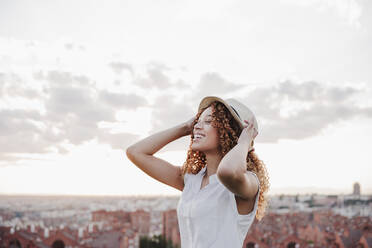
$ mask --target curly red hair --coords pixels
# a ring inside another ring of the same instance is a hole
[[[218,149],[224,157],[237,143],[239,137],[242,130],[231,114],[223,104],[217,101],[215,101],[208,106],[202,109],[198,112],[194,121],[192,124],[192,130],[204,110],[212,105],[212,126],[217,128],[219,136],[219,144]],[[254,172],[258,177],[260,184],[260,193],[258,203],[258,207],[256,215],[256,219],[260,220],[264,217],[268,201],[266,194],[269,188],[269,179],[265,165],[262,160],[260,160],[254,150],[252,150],[247,155],[246,162],[247,160],[247,170]],[[200,151],[193,151],[191,148],[194,136],[193,131],[191,134],[191,142],[187,153],[187,157],[182,167],[182,175],[188,173],[197,174],[206,164],[206,157],[204,153]]]

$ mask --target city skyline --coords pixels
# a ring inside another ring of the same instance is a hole
[[[89,197],[85,198],[69,197],[32,197],[0,196],[1,203],[0,215],[1,231],[0,245],[6,246],[11,243],[20,243],[23,248],[32,243],[38,247],[58,247],[53,245],[57,241],[77,247],[105,247],[141,247],[139,240],[141,236],[155,237],[153,235],[162,235],[171,239],[175,245],[180,243],[180,235],[176,209],[179,197],[169,197],[155,198],[149,197]],[[253,247],[252,243],[259,243],[261,247],[284,247],[280,244],[298,243],[303,247],[314,247],[314,243],[321,247],[329,247],[333,242],[340,246],[351,247],[351,243],[362,244],[366,247],[370,247],[372,243],[371,231],[372,227],[371,218],[371,196],[355,196],[339,196],[277,196],[271,198],[267,214],[261,221],[255,221],[251,228],[246,235],[243,247]],[[118,241],[129,241],[132,245],[125,244],[119,245]],[[119,239],[125,236],[129,239]]]

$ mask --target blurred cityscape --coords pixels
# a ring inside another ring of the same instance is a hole
[[[146,237],[150,239],[158,235],[169,241],[168,245],[163,247],[180,247],[180,238],[176,210],[179,198],[175,196],[102,197],[74,196],[16,196],[2,195],[0,199],[0,247],[59,248],[67,247],[118,248],[132,248],[153,247],[140,240]],[[250,229],[243,244],[243,248],[289,248],[310,247],[314,248],[323,247],[354,247],[365,248],[372,247],[372,195],[361,195],[359,183],[355,183],[350,194],[342,195],[321,195],[317,194],[301,195],[280,195],[270,196],[269,205],[266,216],[260,221],[255,220]]]

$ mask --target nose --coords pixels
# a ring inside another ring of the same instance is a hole
[[[199,120],[194,126],[194,130],[201,129],[200,125],[201,125]]]

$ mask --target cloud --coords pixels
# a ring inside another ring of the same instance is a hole
[[[151,63],[147,66],[147,68],[146,72],[147,76],[148,77],[142,77],[135,79],[134,83],[139,86],[146,89],[153,88],[164,89],[172,86],[170,79],[166,74],[165,71],[169,70],[170,69],[161,64]]]
[[[162,63],[158,62],[151,62],[146,65],[145,75],[141,75],[137,77],[133,80],[133,84],[134,84],[146,90],[153,89],[163,90],[166,89],[172,89],[181,90],[185,89],[190,88],[190,85],[183,79],[178,78],[173,80],[169,74],[176,74],[180,71],[184,71],[185,69],[181,67],[179,68],[172,68]]]
[[[43,118],[39,112],[34,110],[0,110],[0,154],[3,156],[7,154],[22,153],[44,153],[51,152],[51,146],[54,142],[50,139],[46,139],[44,130],[41,124]],[[57,139],[54,140],[61,140]]]
[[[132,76],[133,74],[134,76],[134,71],[132,65],[128,64],[130,63],[116,62],[112,62],[110,63],[109,64],[109,65],[115,73],[120,74],[121,74],[123,70],[126,70],[130,72]]]
[[[184,80],[180,79],[175,83],[175,87],[179,89],[186,89],[190,87]]]
[[[202,75],[200,81],[199,86],[198,88],[202,91],[212,91],[212,89],[215,94],[219,94],[224,93],[227,91],[235,91],[245,86],[242,84],[237,84],[230,82],[229,82],[225,79],[219,74],[214,72],[209,72]]]
[[[156,98],[154,103],[152,106],[153,109],[152,114],[152,131],[156,131],[160,129],[165,128],[170,125],[175,125],[179,124],[183,121],[186,121],[196,114],[189,105],[191,104],[181,100],[183,98],[176,95],[166,94],[167,95],[162,95]]]
[[[4,74],[2,73],[0,73],[0,96],[1,98],[4,94],[5,82],[4,78]]]
[[[85,86],[93,86],[95,85],[87,76],[83,75],[73,75],[72,73],[65,71],[51,70],[46,72],[42,71],[37,72],[33,74],[34,79],[39,80],[43,80],[47,82],[49,86],[50,85],[58,86],[59,85],[63,86],[64,85]]]
[[[197,114],[193,110],[190,103],[184,100],[184,98],[176,95],[166,94],[167,95],[162,95],[156,98],[154,103],[152,106],[153,109],[151,119],[152,127],[149,133],[152,134],[175,126],[187,121],[191,118]],[[172,142],[164,148],[164,151],[184,150],[188,148],[189,143],[189,137],[184,137],[186,138],[179,139],[174,142]]]
[[[14,73],[0,73],[0,97],[6,97],[4,96],[13,97],[21,97],[31,99],[33,99],[41,97],[40,93],[34,89],[27,87],[25,82],[23,82],[23,80],[18,74]]]
[[[295,83],[291,81],[284,81],[273,87],[261,88],[256,89],[248,93],[244,99],[238,99],[250,106],[256,115],[260,126],[260,133],[257,138],[257,141],[264,142],[276,142],[281,139],[305,139],[319,134],[324,130],[331,125],[341,121],[346,121],[358,116],[371,117],[372,107],[360,107],[357,99],[359,95],[364,94],[364,89],[360,89],[348,86],[329,86],[313,81],[299,83]]]
[[[98,141],[110,144],[114,148],[118,148],[118,137],[123,138],[121,148],[124,149],[125,140],[132,140],[134,136],[129,134],[111,134],[104,130],[98,127],[98,123],[102,121],[109,122],[116,122],[115,114],[119,108],[134,109],[141,106],[145,106],[147,103],[142,97],[131,94],[124,94],[110,93],[105,90],[99,90],[91,84],[84,84],[84,86],[77,87],[68,86],[62,87],[60,86],[56,87],[52,86],[45,91],[48,92],[49,98],[45,102],[48,120],[52,121],[56,125],[61,126],[60,130],[64,137],[71,143],[77,145],[93,139],[98,138]]]
[[[0,73],[0,91],[3,97],[23,97],[27,99],[37,97],[44,109],[10,109],[1,109],[0,114],[0,159],[10,161],[27,158],[29,153],[40,154],[53,152],[64,153],[68,152],[64,145],[69,144],[79,145],[92,140],[96,140],[103,144],[108,144],[114,149],[123,149],[137,140],[139,136],[128,133],[111,133],[112,129],[99,127],[100,122],[117,123],[116,112],[123,109],[134,111],[140,107],[148,107],[152,109],[150,134],[176,126],[195,116],[199,100],[206,95],[216,95],[223,97],[228,93],[239,91],[240,97],[244,91],[246,96],[237,98],[251,108],[256,115],[259,123],[260,134],[257,138],[257,142],[264,142],[275,143],[282,139],[304,139],[318,135],[328,127],[341,121],[347,121],[358,116],[372,118],[372,107],[360,105],[360,98],[366,95],[366,88],[350,86],[336,86],[314,81],[297,82],[289,80],[280,82],[273,86],[260,86],[256,89],[250,90],[243,85],[230,82],[217,73],[206,73],[201,75],[196,94],[191,90],[186,92],[173,91],[172,93],[159,92],[151,105],[144,96],[137,95],[133,93],[119,93],[99,88],[88,76],[64,71],[52,70],[35,72],[33,76],[36,82],[42,82],[42,91],[33,91],[21,76],[14,74]],[[152,70],[157,70],[160,75],[158,79],[154,81],[156,87],[161,87],[163,77],[174,87],[185,87],[186,83],[181,78],[173,84],[165,73],[171,69],[161,65],[155,65]],[[189,136],[180,139],[167,145],[164,150],[186,150],[190,143]]]
[[[101,90],[99,94],[99,98],[104,102],[116,108],[120,108],[125,107],[126,109],[130,109],[135,110],[139,107],[149,106],[147,101],[144,97],[133,94],[112,93],[104,90]]]
[[[344,88],[336,87],[330,87],[326,88],[319,83],[315,81],[310,81],[300,84],[296,84],[290,81],[281,82],[277,88],[278,93],[282,96],[286,96],[293,100],[310,101],[320,101],[335,102],[348,99],[350,97],[355,93],[357,93],[357,90],[351,87],[342,87]]]
[[[236,98],[251,108],[256,115],[259,123],[260,134],[257,138],[257,142],[271,143],[275,143],[282,139],[300,140],[312,137],[320,134],[330,126],[342,121],[347,121],[359,116],[370,118],[372,117],[372,107],[360,106],[359,97],[365,95],[366,89],[349,86],[336,86],[314,81],[296,82],[287,80],[270,87],[261,87],[248,91],[245,97]],[[153,126],[150,134],[179,124],[187,120],[196,114],[196,107],[200,99],[193,101],[186,101],[187,97],[183,98],[176,95],[162,95],[157,98],[153,106],[152,122]],[[165,150],[179,150],[186,149],[190,141],[186,138],[181,141],[177,141],[170,144]],[[217,93],[230,86],[226,81],[220,80],[221,85],[216,84]],[[213,88],[212,84],[206,83],[203,87],[199,87],[204,92],[208,89],[207,85]],[[233,85],[231,89],[240,89],[239,85]],[[216,94],[223,98],[224,94]]]
[[[37,92],[38,100],[43,104],[43,109],[27,109],[28,105],[21,109],[6,109],[0,110],[0,160],[11,162],[28,158],[28,153],[39,154],[57,152],[62,154],[68,152],[64,147],[64,143],[78,145],[95,139],[99,142],[110,145],[114,149],[123,149],[138,137],[128,133],[111,133],[109,129],[99,128],[100,121],[111,122],[116,122],[115,114],[118,109],[134,110],[139,107],[149,105],[144,97],[133,94],[119,94],[100,89],[85,75],[77,75],[64,71],[52,70],[54,71],[40,71],[33,74],[36,83],[42,82],[42,92],[33,91],[26,87],[27,83],[17,74],[0,73],[0,86],[2,97],[12,98],[16,96],[27,98],[34,98]]]
[[[196,102],[200,101],[203,97],[210,95],[221,95],[226,94],[226,91],[230,93],[244,88],[246,86],[242,84],[237,84],[229,81],[221,76],[219,73],[213,72],[208,72],[201,75],[199,83],[196,85],[196,89],[195,93],[191,96],[191,100]]]
[[[56,120],[76,119],[84,123],[93,123],[105,120],[106,121],[115,121],[114,110],[98,100],[96,95],[99,94],[95,88],[81,87],[70,87],[66,86],[64,87],[51,87],[44,90],[48,92],[49,98],[45,102],[45,106],[48,115],[56,117]]]

